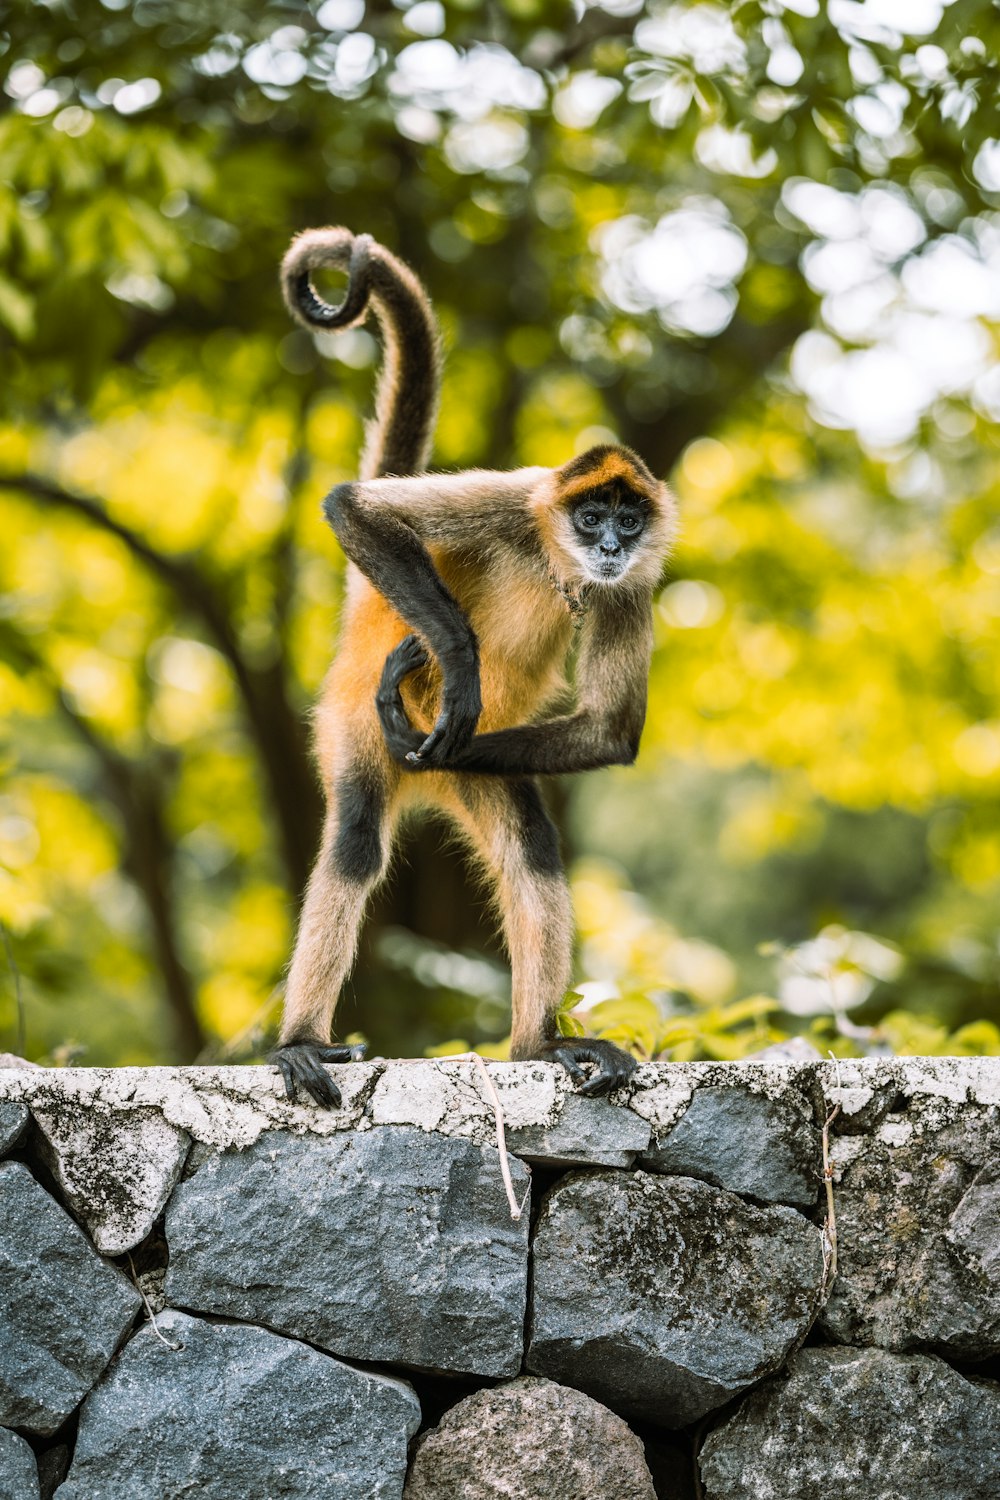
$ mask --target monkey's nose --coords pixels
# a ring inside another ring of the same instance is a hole
[[[600,542],[600,550],[603,555],[610,557],[617,556],[621,550],[621,545],[617,542]]]

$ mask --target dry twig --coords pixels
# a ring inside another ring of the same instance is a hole
[[[125,1251],[130,1267],[132,1280],[141,1297],[154,1334],[171,1352],[180,1352],[184,1347],[183,1343],[173,1343],[162,1334],[158,1327],[155,1315],[144,1288],[137,1272],[130,1252]]]
[[[506,1128],[503,1110],[498,1093],[489,1074],[484,1057],[475,1052],[459,1053],[432,1060],[440,1062],[457,1062],[471,1060],[477,1065],[483,1079],[495,1117],[497,1145],[499,1154],[501,1172],[508,1200],[512,1220],[517,1221],[521,1218],[530,1194],[531,1184],[531,1167],[526,1163],[522,1163],[528,1175],[528,1186],[519,1204],[514,1190],[509,1162],[510,1158],[506,1142]],[[415,1064],[428,1063],[428,1058],[411,1058],[407,1059],[394,1059],[393,1063]]]
[[[830,1127],[840,1112],[840,1105],[836,1104],[826,1117],[822,1132],[823,1179],[826,1197],[826,1217],[823,1228],[823,1251],[824,1263],[821,1296],[821,1305],[826,1302],[837,1274],[837,1231],[833,1184],[835,1167],[830,1158]]]
[[[476,1062],[486,1086],[494,1112],[501,1172],[508,1199],[512,1220],[519,1221],[530,1194],[531,1182],[530,1166],[524,1164],[529,1177],[528,1186],[520,1203],[516,1200],[509,1165],[509,1154],[507,1150],[504,1114],[497,1090],[490,1076],[484,1059],[477,1052],[465,1054]]]

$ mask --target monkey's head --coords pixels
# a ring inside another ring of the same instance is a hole
[[[550,473],[544,501],[536,512],[549,555],[556,560],[557,571],[572,575],[582,582],[613,585],[628,577],[636,582],[655,583],[675,531],[674,504],[666,486],[656,481],[640,458],[624,446],[610,445],[593,448]]]

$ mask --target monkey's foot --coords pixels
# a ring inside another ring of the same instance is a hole
[[[589,1096],[604,1095],[629,1081],[639,1067],[636,1059],[612,1043],[598,1039],[575,1037],[562,1037],[542,1045],[537,1055],[542,1059],[559,1063],[567,1070],[579,1093]],[[596,1071],[588,1074],[582,1065],[586,1063],[596,1064]]]
[[[327,1108],[338,1108],[341,1103],[341,1092],[322,1066],[326,1063],[342,1063],[362,1060],[365,1050],[364,1045],[324,1044],[308,1042],[290,1042],[275,1048],[269,1056],[269,1061],[279,1069],[284,1083],[287,1098],[294,1103],[301,1087],[318,1105]]]

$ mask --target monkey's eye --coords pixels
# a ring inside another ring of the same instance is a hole
[[[619,520],[619,525],[622,530],[630,532],[636,530],[639,525],[638,518],[631,516],[624,516]]]
[[[596,527],[599,523],[599,518],[595,512],[587,512],[582,517],[582,523],[588,527]]]

